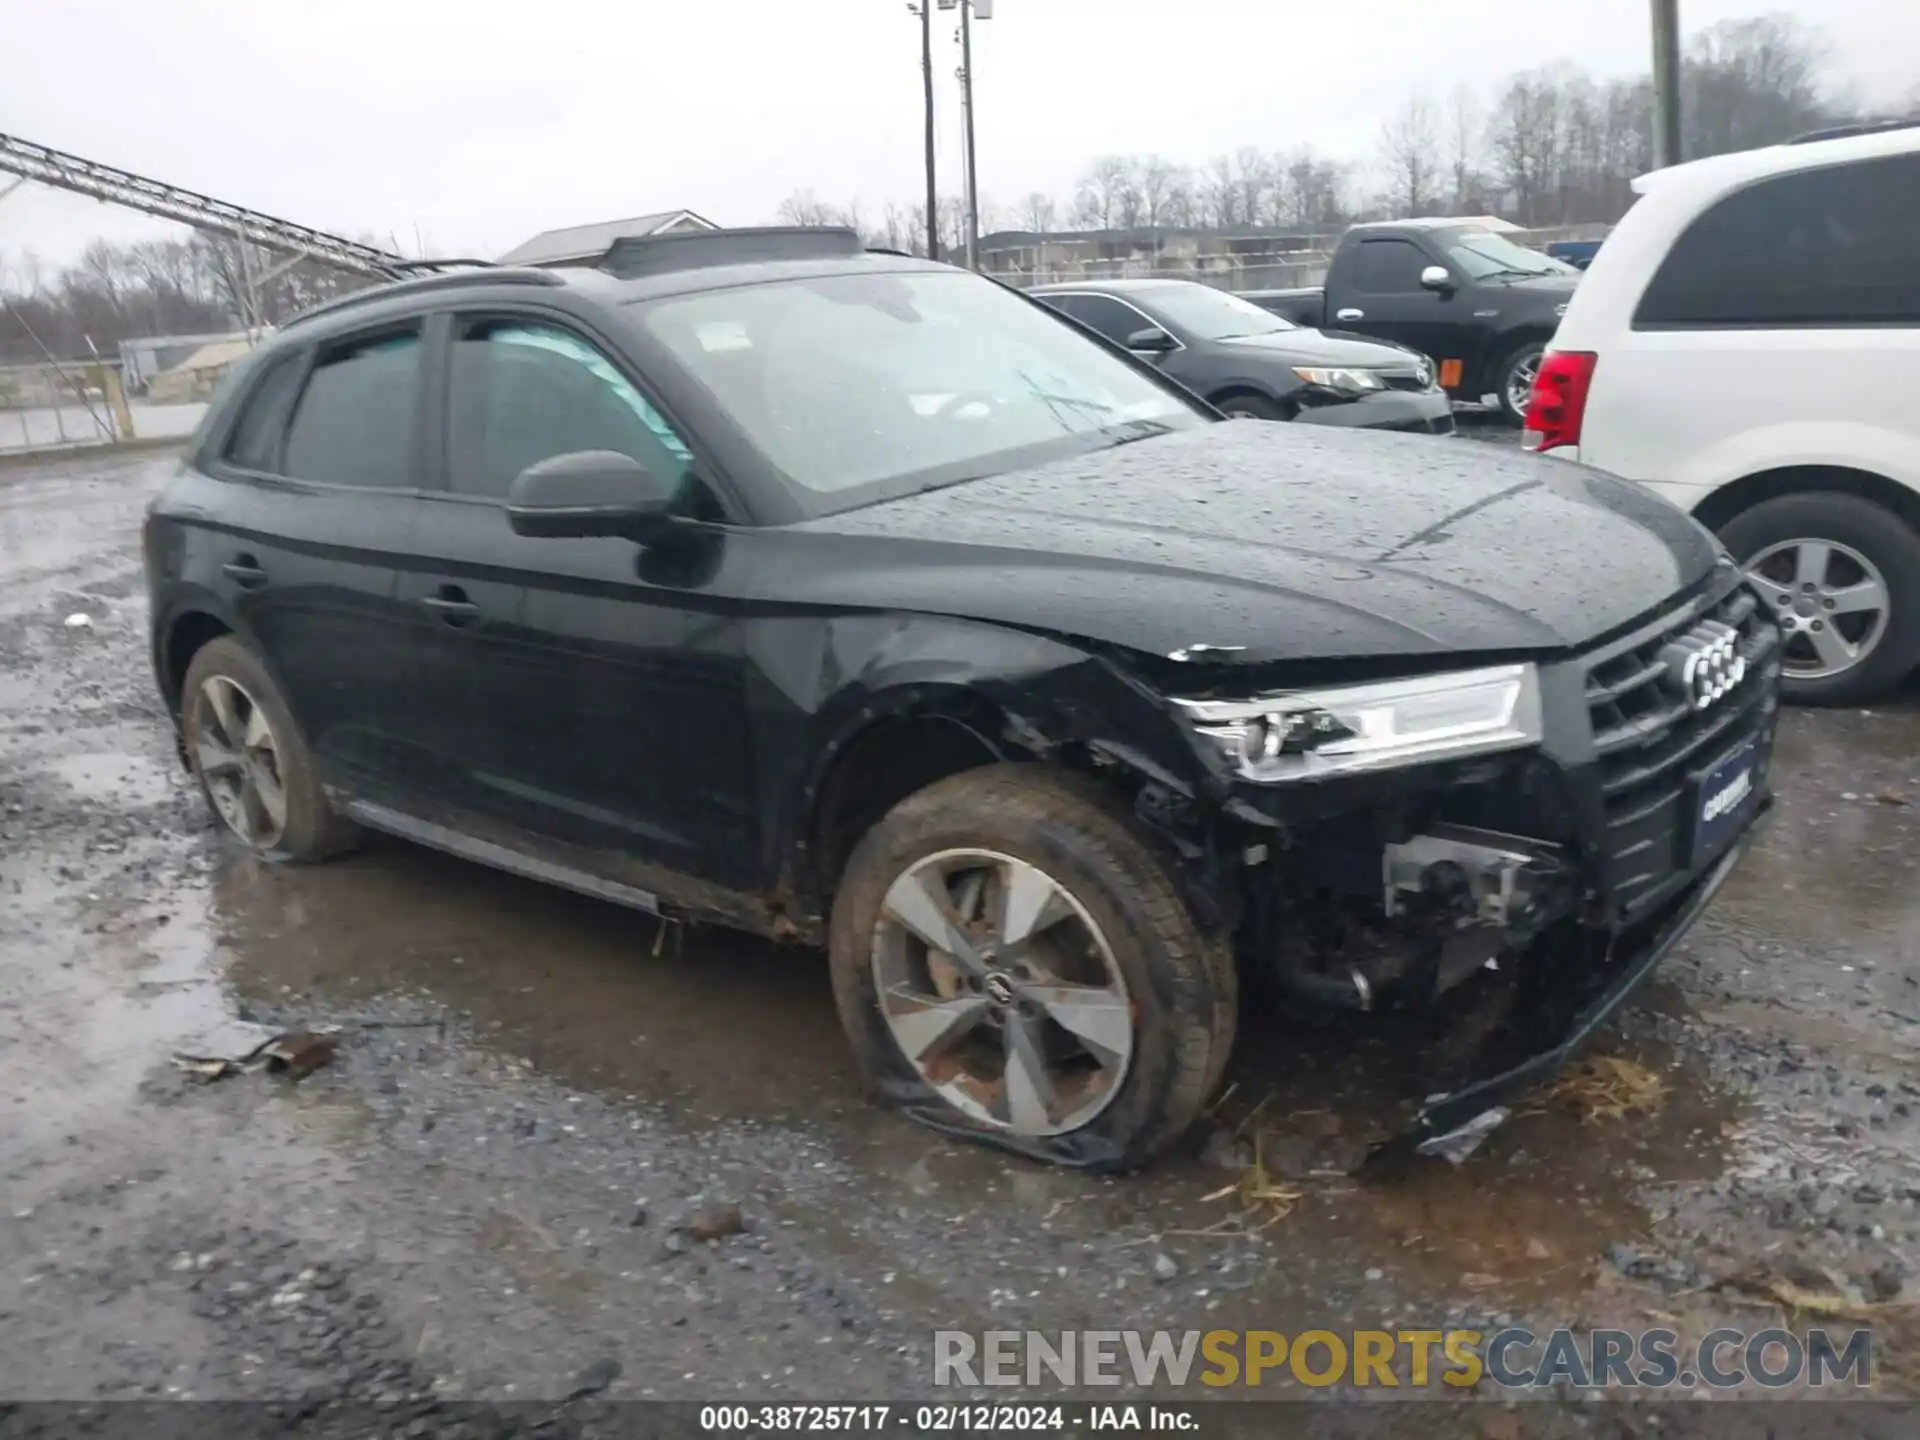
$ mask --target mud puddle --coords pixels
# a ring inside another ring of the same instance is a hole
[[[1096,1181],[931,1136],[859,1100],[820,954],[716,931],[691,931],[394,841],[324,868],[290,870],[232,857],[218,871],[207,900],[226,982],[241,1005],[295,1014],[308,1005],[337,1016],[381,1000],[455,1021],[482,1046],[613,1104],[640,1105],[691,1132],[745,1121],[818,1137],[860,1181],[858,1203],[789,1198],[781,1213],[874,1279],[897,1266],[930,1215],[975,1232],[982,1246],[1010,1227],[1058,1237],[1069,1258],[1121,1247],[1098,1261],[1144,1280],[1157,1256],[1173,1253],[1182,1281],[1155,1292],[1166,1301],[1252,1315],[1323,1313],[1329,1302],[1361,1303],[1368,1289],[1439,1303],[1467,1288],[1490,1307],[1568,1301],[1612,1243],[1641,1239],[1650,1225],[1634,1194],[1647,1181],[1695,1181],[1718,1173],[1733,1107],[1656,1046],[1646,1062],[1670,1077],[1671,1099],[1652,1120],[1590,1125],[1548,1100],[1522,1112],[1462,1167],[1423,1161],[1395,1178],[1346,1175],[1404,1111],[1383,1045],[1250,1015],[1215,1136],[1136,1178]],[[1260,1162],[1294,1198],[1290,1208],[1217,1195],[1243,1171],[1257,1135]],[[1026,1286],[1021,1299],[1071,1309],[1079,1300]]]

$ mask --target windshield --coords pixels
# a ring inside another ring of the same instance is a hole
[[[1473,227],[1440,232],[1437,238],[1454,264],[1470,278],[1477,280],[1505,275],[1523,277],[1579,273],[1576,268],[1538,252],[1523,247],[1495,232]]]
[[[725,289],[642,303],[642,323],[707,390],[792,486],[809,513],[820,514],[1207,422],[1192,406],[1045,309],[974,275],[940,271],[846,274]]]
[[[1142,291],[1130,296],[1155,317],[1191,338],[1205,341],[1229,339],[1297,329],[1291,322],[1237,296],[1197,283],[1181,283]]]

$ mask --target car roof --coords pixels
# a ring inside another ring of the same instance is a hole
[[[1641,194],[1674,185],[1697,185],[1728,190],[1767,176],[1912,153],[1920,150],[1920,124],[1906,123],[1861,128],[1841,127],[1825,139],[1822,132],[1785,143],[1694,160],[1639,176],[1631,184],[1635,192]]]
[[[1076,282],[1057,282],[1030,288],[1026,293],[1034,295],[1081,292],[1109,292],[1117,294],[1141,294],[1181,287],[1217,288],[1198,285],[1199,282],[1176,278],[1095,278]]]
[[[848,274],[939,272],[963,274],[968,272],[925,258],[870,252],[819,258],[752,260],[734,264],[696,265],[627,277],[583,267],[485,267],[402,280],[358,291],[312,308],[288,320],[261,350],[276,350],[391,320],[402,320],[442,306],[445,295],[480,306],[557,292],[616,307],[656,298],[773,282]]]

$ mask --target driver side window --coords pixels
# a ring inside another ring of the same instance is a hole
[[[504,499],[514,479],[527,467],[554,456],[588,450],[614,451],[631,457],[671,484],[689,474],[692,452],[654,406],[591,344],[561,327],[517,319],[467,319],[457,323],[451,351],[448,430],[450,485],[455,493]]]
[[[1424,252],[1410,242],[1398,239],[1364,240],[1358,250],[1354,283],[1357,292],[1372,294],[1408,294],[1420,292],[1419,275],[1429,262]]]

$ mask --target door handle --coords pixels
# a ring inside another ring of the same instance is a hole
[[[1337,310],[1334,318],[1341,321],[1351,321],[1364,319],[1364,311],[1358,308],[1348,307]]]
[[[257,588],[267,583],[268,575],[251,554],[241,553],[222,566],[222,573],[243,589]]]
[[[480,608],[469,599],[461,587],[454,585],[442,585],[437,592],[421,597],[421,605],[445,623],[456,626],[467,624],[480,617]]]

